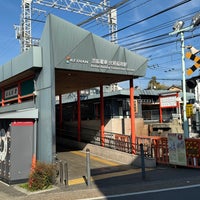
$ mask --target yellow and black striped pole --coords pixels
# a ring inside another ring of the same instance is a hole
[[[199,57],[195,55],[190,52],[186,52],[186,56],[185,54],[186,58],[187,58],[194,61],[196,63],[186,71],[187,75],[190,76],[196,69],[200,67],[200,57]]]

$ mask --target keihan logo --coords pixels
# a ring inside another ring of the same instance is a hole
[[[70,62],[71,57],[70,56],[66,56],[65,60],[66,58],[66,63],[69,64]]]
[[[66,56],[65,59],[65,61],[68,65],[70,63],[83,64],[88,64],[89,62],[90,61],[80,58],[71,58],[70,56]]]

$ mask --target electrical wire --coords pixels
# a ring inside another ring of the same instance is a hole
[[[128,25],[122,28],[118,29],[118,30],[108,34],[101,36],[104,38],[105,38],[115,33],[118,33],[122,31],[126,30],[126,29],[138,24],[150,19],[155,17],[166,12],[182,5],[191,1],[192,0],[185,0],[181,2],[167,8],[152,15],[143,19]]]
[[[131,39],[138,38],[138,34],[140,36],[142,36],[156,32],[160,31],[167,28],[172,27],[173,25],[176,21],[180,21],[180,19],[184,21],[187,21],[191,19],[191,15],[192,16],[196,13],[200,11],[200,10],[197,10],[197,11],[190,13],[190,14],[179,17],[167,22],[159,24],[159,25],[143,30],[140,31],[133,34],[126,35],[122,37],[117,39],[118,42],[122,42],[122,41],[124,42]]]
[[[126,10],[118,14],[118,17],[122,15],[126,14],[131,11],[144,5],[150,2],[151,1],[153,0],[147,0],[144,2],[140,3],[140,4]],[[124,8],[122,7],[119,8],[120,11],[120,8]],[[127,3],[127,5],[128,5],[128,4]]]
[[[179,39],[173,39],[175,40],[167,41],[165,42],[152,45],[140,47],[139,48],[135,48],[129,49],[132,51],[137,51],[145,49],[152,48],[164,45],[173,43],[181,40]],[[199,34],[195,34],[192,36],[188,36],[184,38],[185,40],[185,41],[192,38],[199,37],[200,36],[200,32]]]
[[[122,46],[129,49],[129,50],[134,51],[140,52],[145,51],[147,52],[160,47],[165,48],[170,47],[168,46],[180,41],[179,39],[169,40],[168,35],[166,31],[163,31],[167,28],[172,27],[173,23],[176,19],[167,22],[147,29],[138,31],[138,32],[133,34],[123,35],[123,37],[117,39],[117,42]],[[112,9],[117,8],[118,13],[118,17],[121,17],[132,11],[136,9],[141,8],[147,4],[151,5],[150,4],[151,0],[146,0],[142,2],[135,0],[125,0],[119,2],[108,8],[104,14],[107,14],[108,11]],[[118,33],[124,30],[127,30],[135,25],[139,25],[143,22],[158,16],[162,14],[171,10],[192,0],[186,0],[179,3],[158,12],[148,17],[123,27],[114,32],[105,35],[102,37],[106,37],[114,33]],[[85,20],[78,24],[79,26],[83,26],[90,30],[91,28],[95,32],[102,31],[102,32],[106,30],[108,23],[107,21],[102,21],[97,24],[96,18],[94,17]],[[167,54],[163,55],[159,53],[154,56],[151,56],[149,60],[151,62],[155,62],[155,60],[160,58],[167,57]],[[45,22],[39,17],[35,17],[33,23],[37,33],[37,22]],[[163,63],[158,63],[159,67],[156,69],[162,70],[167,69],[160,66],[171,62],[175,62],[172,58],[170,61]],[[185,37],[185,41],[192,38],[198,38],[200,34],[195,34],[191,36]],[[181,17],[185,21],[190,19],[189,14]],[[136,6],[131,6],[131,3],[138,3]],[[106,25],[103,30],[101,22]],[[89,2],[97,5],[98,3],[91,1]],[[51,10],[49,8],[48,13],[52,13],[52,7]],[[152,33],[159,33],[153,36]],[[137,39],[142,37],[143,35],[144,39]],[[168,41],[160,42],[167,39],[168,39]],[[103,15],[101,13],[99,16]],[[168,53],[168,58],[170,55]],[[45,16],[42,18],[45,19]],[[150,70],[154,70],[153,68]],[[181,18],[176,18],[179,19]]]
[[[113,9],[115,9],[128,2],[130,0],[123,0],[121,1],[113,6],[112,6],[103,12],[100,13],[82,22],[78,24],[77,25],[77,26],[81,26],[99,17],[104,15],[105,14],[106,14]]]

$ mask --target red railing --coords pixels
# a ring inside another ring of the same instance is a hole
[[[5,106],[8,104],[19,103],[23,102],[21,101],[26,101],[26,100],[34,97],[34,96],[33,92],[32,94],[28,94],[28,95],[21,96],[7,100],[4,100],[0,101],[0,106],[4,107]]]
[[[187,164],[188,167],[196,168],[200,168],[200,139],[195,139],[191,138],[189,139],[185,139],[186,154]]]
[[[153,138],[152,141],[152,146],[154,154],[154,158],[155,157],[157,163],[164,164],[169,164],[169,157],[168,146],[168,142],[167,138],[163,137],[156,137],[158,138]]]
[[[159,137],[149,136],[148,138],[150,137],[149,141],[151,141],[152,154],[158,164],[170,164],[169,159],[168,143],[168,139],[165,137]],[[188,138],[186,139],[185,140],[185,147],[186,159],[187,163],[186,165],[187,167],[196,168],[200,168],[200,139]],[[146,137],[142,138],[145,139],[146,139]]]

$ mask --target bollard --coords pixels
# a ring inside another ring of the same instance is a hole
[[[141,142],[140,147],[141,158],[141,162],[142,176],[143,181],[144,180],[146,176],[145,171],[145,167],[144,154],[143,144]]]
[[[91,176],[90,161],[90,150],[88,149],[86,149],[86,171],[87,185],[90,186],[91,184]]]
[[[59,160],[59,173],[60,183],[63,184],[63,169],[62,162],[63,161]]]
[[[64,162],[63,163],[63,181],[66,187],[67,185],[68,187],[68,166],[66,161]]]
[[[60,184],[65,184],[65,186],[68,186],[68,166],[66,161],[64,161],[60,160],[59,163],[59,172]]]

